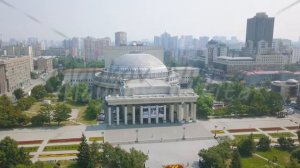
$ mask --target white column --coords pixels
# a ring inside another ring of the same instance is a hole
[[[164,114],[163,119],[163,123],[166,123],[166,105],[164,105],[164,111],[163,116]]]
[[[196,105],[197,107],[196,103],[193,103],[193,118],[192,118],[194,122],[197,120],[196,116],[197,110]]]
[[[156,105],[156,113],[157,111],[156,118],[156,124],[160,123],[159,122],[159,118],[158,105]]]
[[[140,124],[143,124],[143,106],[140,106]]]
[[[148,107],[148,124],[151,124],[151,114],[150,110],[151,110],[149,105]]]
[[[183,113],[182,104],[180,104],[182,103],[178,104],[178,119],[180,123],[183,119]]]
[[[170,114],[170,119],[171,123],[174,123],[174,106],[172,103],[170,106],[170,112],[169,110]]]
[[[185,107],[184,114],[186,123],[187,122],[190,120],[189,115],[190,111],[189,110],[189,103],[185,103]]]
[[[108,125],[111,125],[111,107],[108,107]]]
[[[132,106],[132,122],[134,126],[135,124],[135,106]]]
[[[119,116],[120,118],[119,111],[119,107],[117,105],[116,110],[116,115],[117,121],[117,125],[119,125],[119,119],[120,121]]]
[[[127,117],[127,106],[125,106],[124,109],[124,122],[126,126],[128,124]]]

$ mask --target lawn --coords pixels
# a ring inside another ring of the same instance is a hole
[[[31,147],[23,147],[23,148],[25,151],[30,153],[31,152],[37,152],[37,151],[39,147],[40,146],[35,146]]]
[[[271,150],[266,152],[261,152],[257,151],[256,153],[266,158],[272,160],[275,156],[277,159],[277,163],[281,165],[288,165],[290,160],[290,156],[289,152],[280,150],[280,149],[275,148],[271,148]]]
[[[85,118],[85,111],[87,107],[87,105],[79,105],[74,103],[70,101],[69,101],[65,104],[67,105],[71,108],[74,109],[78,109],[79,111],[77,118],[77,122],[84,123],[82,124],[90,125],[97,124],[97,123],[96,119],[90,120]]]
[[[76,144],[72,145],[60,145],[50,146],[46,146],[43,151],[60,151],[73,150],[77,150],[79,145],[80,144]]]
[[[294,137],[295,135],[289,132],[279,132],[277,133],[270,133],[268,134],[274,138],[285,137]]]
[[[90,136],[89,141],[104,141],[104,137],[91,137]]]
[[[238,139],[250,136],[251,134],[242,134],[238,135],[234,135],[234,137]],[[263,134],[252,134],[252,135],[253,139],[261,139],[259,138],[266,136]]]
[[[211,130],[211,133],[216,134],[214,133],[219,134],[224,134],[225,133],[224,130]]]
[[[268,164],[267,161],[264,160],[256,156],[252,156],[254,157],[248,157],[246,158],[242,157],[241,159],[242,163],[242,167],[245,168],[259,168],[263,167],[263,166]]]
[[[38,101],[39,102],[36,102],[31,106],[29,110],[25,111],[25,112],[29,118],[30,117],[37,115],[39,110],[40,110],[41,106],[42,106],[42,102]]]

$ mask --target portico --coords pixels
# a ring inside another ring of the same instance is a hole
[[[184,94],[172,95],[162,94],[164,95],[144,95],[122,96],[107,96],[106,99],[107,115],[106,113],[108,125],[116,125],[125,124],[123,125],[132,124],[151,124],[168,123],[183,122],[196,121],[196,101],[198,97],[195,93],[185,93]]]

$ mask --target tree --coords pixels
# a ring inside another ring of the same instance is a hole
[[[31,79],[38,79],[39,75],[35,72],[30,72]]]
[[[130,161],[129,159],[130,167],[133,168],[138,168],[143,167],[145,163],[148,159],[148,156],[140,151],[136,150],[133,148],[130,149],[129,157]]]
[[[87,140],[84,134],[82,134],[81,141],[80,146],[79,144],[78,151],[79,153],[77,155],[77,165],[82,168],[89,168],[89,164],[91,160],[90,150],[89,146],[87,142]]]
[[[195,90],[196,92],[199,96],[196,103],[197,105],[197,116],[206,118],[209,115],[213,112],[213,110],[212,108],[214,99],[212,95],[209,93],[205,93],[203,90],[203,85],[198,85],[196,89]]]
[[[79,84],[74,86],[72,89],[72,100],[77,103],[80,104],[84,104],[88,102],[90,98],[89,89],[88,90],[88,85],[83,83],[79,83]]]
[[[29,118],[24,114],[21,113],[20,109],[13,105],[10,99],[5,95],[1,96],[0,97],[0,128],[3,127],[11,127],[19,125],[25,125],[29,122]]]
[[[258,144],[257,145],[257,149],[261,151],[268,151],[270,148],[271,140],[266,136],[264,136],[260,138]]]
[[[298,142],[300,143],[300,131],[299,129],[296,133],[298,138]]]
[[[36,99],[38,100],[43,99],[46,95],[47,97],[47,92],[44,86],[42,85],[38,85],[34,87],[31,91],[31,96],[32,96]]]
[[[46,91],[49,93],[55,92],[59,90],[57,89],[61,86],[61,82],[60,79],[56,76],[52,76],[54,77],[50,77],[47,81],[45,87]]]
[[[34,103],[36,101],[35,98],[34,98],[31,96],[27,97],[23,97],[19,99],[17,103],[17,107],[22,111],[28,110]]]
[[[0,141],[0,167],[3,168],[7,168],[16,167],[16,165],[21,164],[28,166],[29,166],[33,163],[31,163],[29,154],[26,152],[25,152],[23,148],[18,148],[17,142],[9,137],[5,137],[4,139]]]
[[[251,156],[252,156],[252,154],[255,150],[255,144],[253,139],[252,134],[247,137],[242,139],[238,142],[238,150],[241,155],[246,157]]]
[[[42,106],[39,112],[39,116],[40,114],[41,116],[44,120],[42,121],[46,120],[48,123],[49,124],[51,123],[52,115],[53,117],[53,113],[54,107],[53,109],[52,105],[49,104],[43,105],[43,108]]]
[[[31,122],[32,126],[43,126],[44,124],[44,123],[48,122],[48,121],[47,117],[43,116],[45,115],[39,114],[37,115],[36,115],[31,118]]]
[[[56,106],[53,112],[53,120],[59,123],[58,124],[59,126],[60,122],[65,121],[69,118],[71,117],[71,108],[70,108],[67,106],[63,104],[60,104],[56,105]]]
[[[96,119],[97,115],[101,112],[102,108],[102,104],[101,100],[91,100],[90,102],[89,100],[88,106],[86,110],[85,117],[88,119]]]
[[[236,150],[233,150],[233,152],[231,162],[231,168],[242,168],[242,163],[240,158],[240,154],[239,154],[238,150],[234,149]]]
[[[292,151],[291,156],[291,160],[295,159],[299,164],[300,162],[300,147],[296,148],[296,149]]]
[[[99,167],[100,164],[101,154],[99,151],[101,147],[99,143],[98,145],[98,143],[94,141],[90,146],[90,160],[89,167],[94,168]]]
[[[210,148],[208,149],[202,149],[198,154],[200,158],[199,161],[199,166],[205,168],[213,168],[211,167],[218,168],[224,168],[228,159],[230,159],[232,155],[231,152],[230,145],[227,143],[222,143],[218,145]]]
[[[284,150],[290,150],[294,148],[294,140],[290,138],[281,137],[277,139],[278,144],[279,144],[281,149]]]
[[[148,158],[148,156],[143,153],[132,148],[131,150],[130,148],[130,152],[128,152],[120,148],[119,146],[115,147],[108,143],[104,143],[102,146],[102,151],[103,151],[100,158],[101,164],[104,167],[124,168],[139,168],[144,167],[144,165],[146,161]]]
[[[14,89],[13,93],[16,99],[18,100],[24,96],[25,95],[24,91],[20,88],[19,88],[15,90]]]

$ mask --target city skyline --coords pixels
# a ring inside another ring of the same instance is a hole
[[[53,31],[58,30],[69,37],[84,37],[88,36],[99,37],[109,37],[114,40],[114,32],[121,31],[127,32],[128,36],[128,41],[146,39],[153,41],[153,36],[162,34],[165,31],[173,35],[192,35],[196,37],[203,36],[237,36],[240,41],[245,40],[247,18],[251,18],[258,12],[265,12],[270,16],[275,18],[274,38],[286,38],[298,41],[300,33],[300,21],[295,18],[299,14],[298,5],[278,15],[275,14],[284,7],[295,1],[293,0],[285,1],[273,0],[240,2],[236,0],[232,0],[224,2],[220,1],[205,1],[205,3],[191,0],[189,2],[169,1],[160,2],[156,1],[147,1],[139,2],[135,0],[106,2],[102,1],[91,1],[83,3],[79,0],[75,1],[62,1],[58,6],[56,2],[46,0],[42,2],[31,0],[25,2],[13,0],[8,2],[15,6],[15,8],[11,8],[2,4],[0,6],[0,11],[5,14],[0,16],[1,25],[0,30],[3,40],[8,40],[9,38],[26,39],[29,37],[38,37],[39,39],[54,40],[63,40],[63,38]],[[36,23],[31,19],[27,18],[31,16],[43,22],[43,26]],[[69,7],[70,3],[73,7]]]

